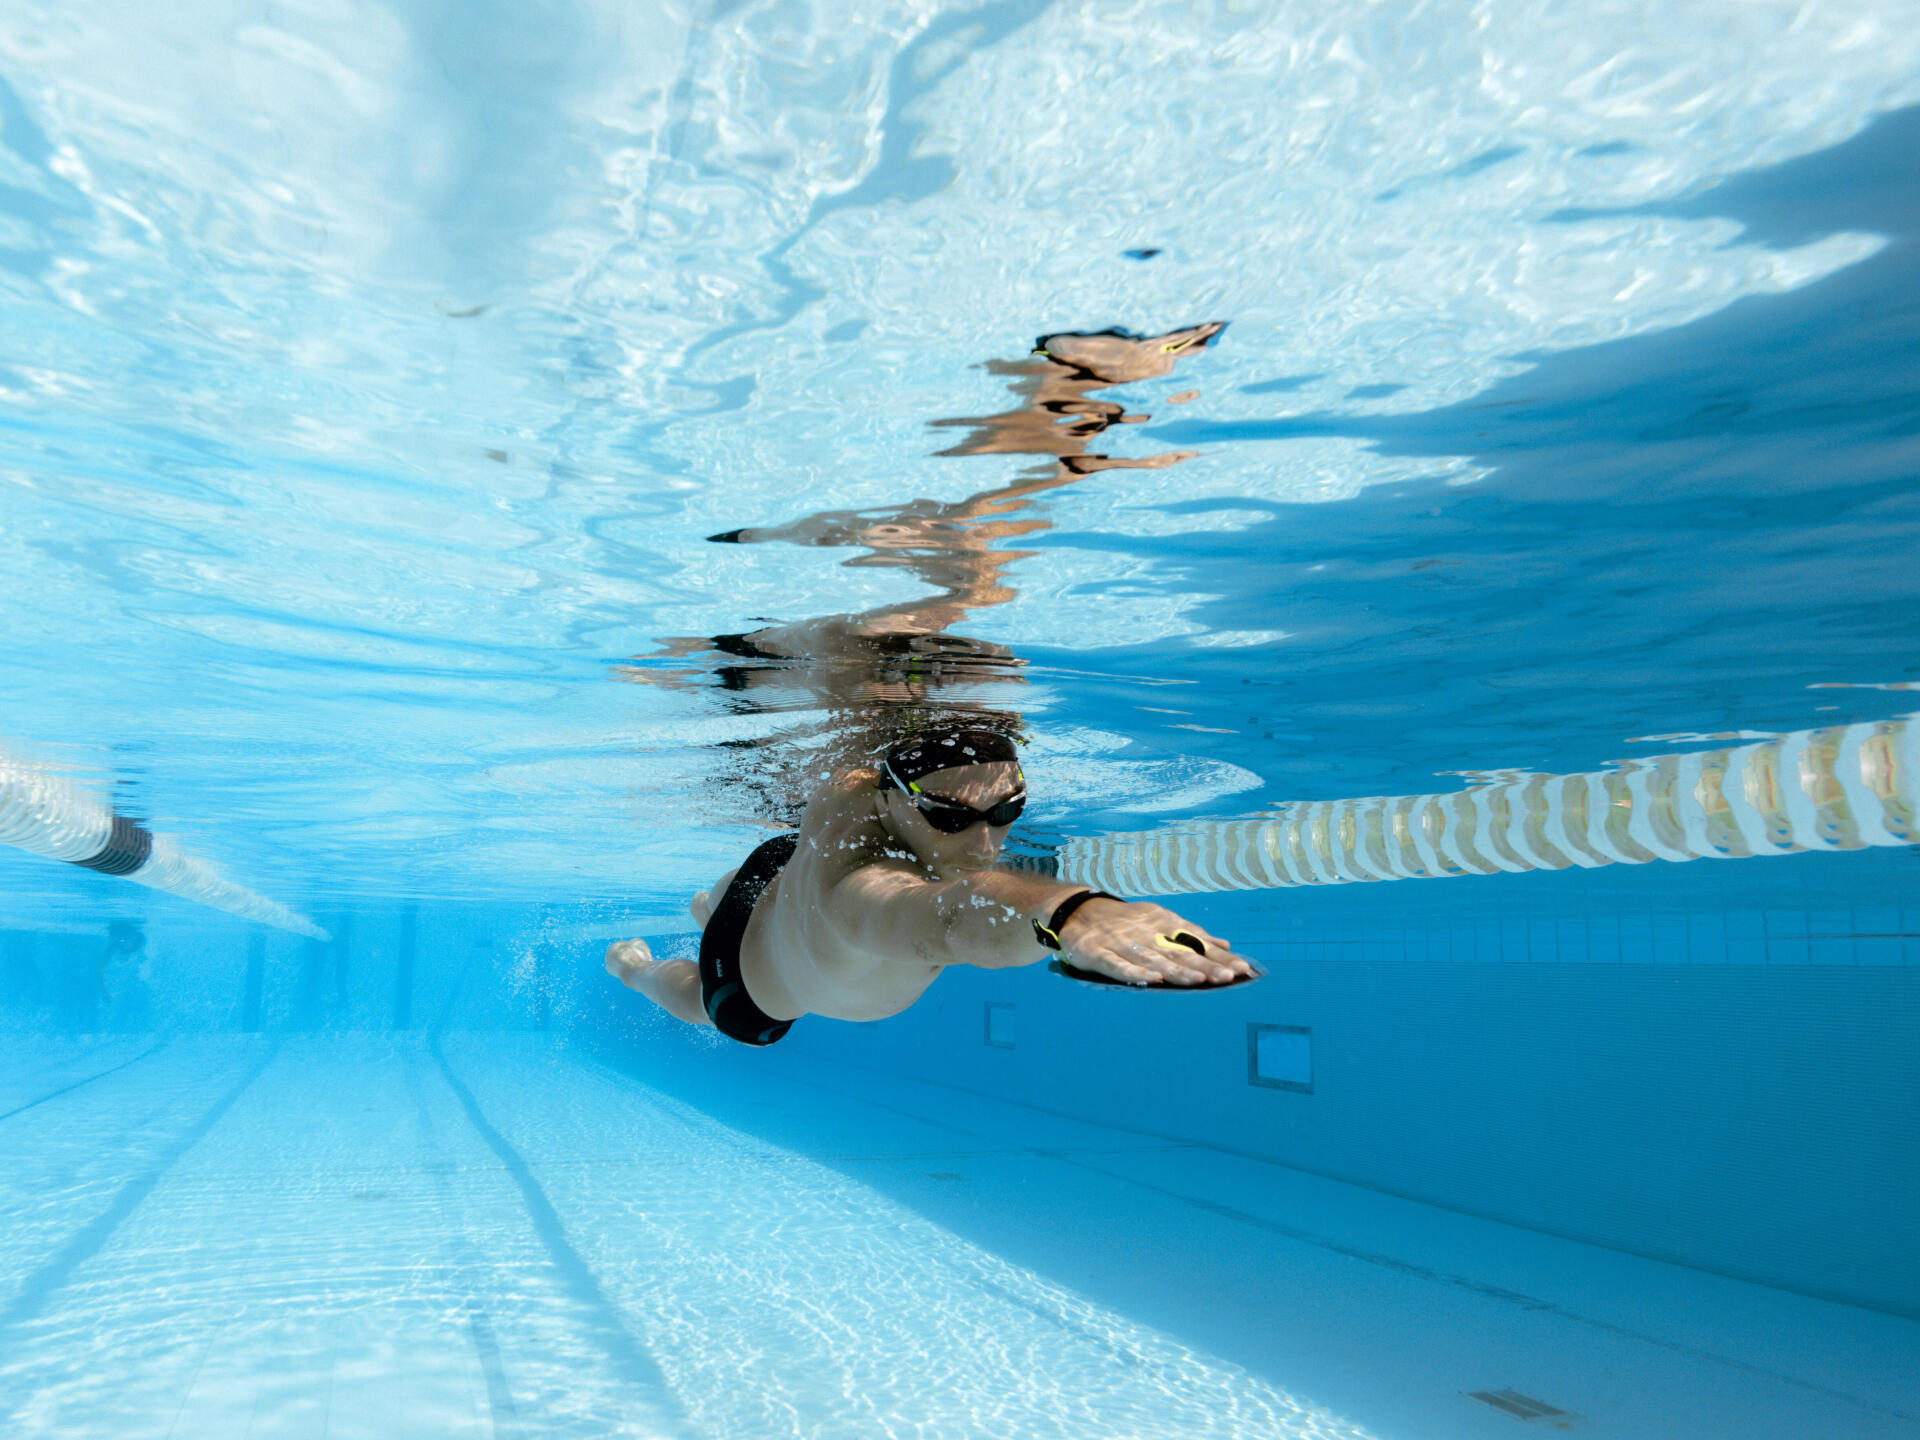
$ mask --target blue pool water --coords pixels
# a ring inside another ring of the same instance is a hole
[[[1920,99],[1920,8],[1905,0],[1640,6],[925,3],[127,5],[91,0],[0,13],[0,1332],[0,1436],[1181,1437],[1493,1440],[1531,1428],[1634,1440],[1920,1437],[1920,724]],[[1217,995],[1096,991],[1033,967],[949,970],[913,1009],[874,1024],[807,1018],[765,1051],[680,1026],[602,971],[612,939],[693,955],[688,898],[792,820],[809,787],[927,712],[1018,728],[1033,797],[1008,846],[1020,866],[1153,895],[1261,960],[1267,978]],[[170,892],[70,864],[48,837],[57,807],[126,816],[203,866]]]

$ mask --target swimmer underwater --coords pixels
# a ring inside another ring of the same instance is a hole
[[[687,1024],[708,1025],[747,1045],[772,1045],[807,1013],[848,1021],[877,1020],[908,1009],[949,965],[1012,969],[1044,959],[1049,951],[1096,982],[1193,988],[1241,983],[1262,973],[1220,939],[1154,903],[1132,902],[1046,877],[994,868],[1009,829],[1026,800],[1026,785],[1013,743],[995,731],[951,727],[912,737],[889,750],[877,770],[850,770],[825,786],[808,803],[797,834],[770,839],[689,905],[703,932],[699,961],[653,959],[643,940],[616,941],[605,954],[607,971]]]

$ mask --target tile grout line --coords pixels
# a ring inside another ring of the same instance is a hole
[[[649,1351],[627,1327],[621,1313],[601,1287],[593,1269],[571,1243],[559,1215],[523,1157],[487,1119],[474,1096],[455,1073],[444,1054],[438,1029],[427,1037],[427,1047],[475,1131],[506,1168],[522,1196],[530,1222],[565,1290],[587,1316],[608,1358],[625,1371],[629,1382],[652,1399],[653,1417],[662,1432],[690,1432],[689,1421],[670,1383]]]
[[[42,1096],[37,1099],[0,1115],[0,1122],[10,1119],[58,1097],[70,1093],[109,1075],[116,1073],[157,1053],[170,1043],[170,1038],[163,1038],[147,1050],[127,1060]]]
[[[68,1239],[68,1243],[26,1279],[10,1304],[0,1311],[0,1336],[37,1316],[54,1293],[68,1282],[75,1271],[98,1253],[155,1188],[167,1172],[205,1138],[272,1063],[281,1047],[277,1039],[247,1074],[219,1098],[154,1164],[124,1183],[104,1210]],[[0,1424],[11,1419],[23,1403],[17,1399],[0,1412]]]
[[[1245,1212],[1224,1204],[1182,1194],[1084,1161],[1037,1147],[1026,1147],[1028,1153],[1095,1173],[1227,1219],[1238,1221],[1332,1253],[1424,1280],[1433,1281],[1677,1353],[1769,1379],[1910,1423],[1920,1420],[1917,1415],[1834,1388],[1681,1342],[1666,1339],[1565,1308],[1555,1303],[1354,1246]],[[962,1134],[975,1134],[962,1128],[843,1091],[818,1081],[801,1078],[800,1082],[838,1097]]]

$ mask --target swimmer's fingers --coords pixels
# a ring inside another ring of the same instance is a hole
[[[1189,964],[1199,964],[1204,968],[1211,983],[1222,984],[1263,973],[1250,958],[1233,952],[1228,942],[1209,933],[1196,924],[1163,910],[1160,914],[1165,917],[1164,933],[1170,941],[1178,937],[1189,937],[1203,945],[1203,951],[1197,955],[1183,940],[1177,942],[1179,958]]]
[[[1202,941],[1205,946],[1205,961],[1218,972],[1215,976],[1216,983],[1223,983],[1239,978],[1259,975],[1263,973],[1251,958],[1234,952],[1225,941],[1189,924],[1184,927]]]
[[[1211,978],[1200,957],[1183,945],[1163,945],[1155,938],[1115,941],[1105,948],[1121,963],[1146,976],[1146,983],[1185,986],[1206,985]]]
[[[1137,962],[1138,958],[1115,946],[1101,944],[1088,947],[1076,947],[1070,956],[1071,962],[1078,967],[1133,985],[1146,985],[1161,983],[1161,976],[1153,970]]]
[[[1173,939],[1175,935],[1192,933],[1196,929],[1164,907],[1144,902],[1110,904],[1097,900],[1084,905],[1074,919],[1086,918],[1061,937],[1079,954],[1103,956],[1109,963],[1093,967],[1133,983],[1197,986],[1231,981],[1239,973],[1231,965]],[[1194,937],[1205,945],[1204,935]]]
[[[1264,975],[1265,971],[1250,957],[1229,951],[1217,951],[1209,946],[1208,959],[1223,966],[1229,973],[1229,979],[1256,978]]]
[[[1144,956],[1151,956],[1149,962],[1158,965],[1164,983],[1187,986],[1202,985],[1216,982],[1216,967],[1209,964],[1205,956],[1198,954],[1185,944],[1174,941],[1171,932],[1164,937],[1157,933],[1151,941],[1137,947]]]
[[[1167,983],[1204,983],[1204,978],[1156,947],[1145,928],[1126,915],[1095,917],[1097,923],[1075,928],[1077,933],[1065,936],[1067,957],[1073,964],[1131,984],[1144,985]],[[1194,960],[1193,952],[1177,946],[1179,955]]]

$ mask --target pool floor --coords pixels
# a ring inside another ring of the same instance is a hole
[[[1225,1153],[814,1059],[684,1050],[618,1068],[540,1034],[19,1037],[0,1067],[0,1432],[12,1437],[550,1436],[851,1437],[1514,1437],[1530,1429],[1647,1440],[1920,1437],[1920,1323],[1793,1295],[1475,1219]]]

